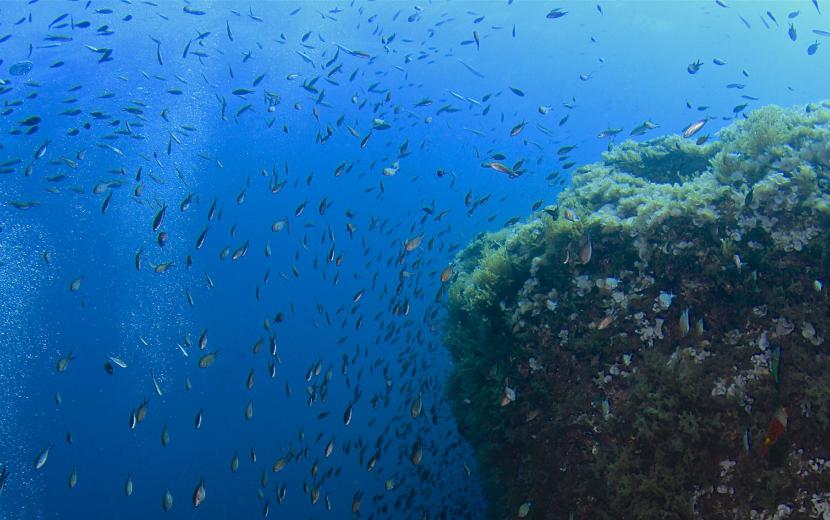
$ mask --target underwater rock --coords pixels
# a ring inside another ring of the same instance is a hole
[[[508,518],[532,502],[527,518],[769,518],[783,508],[803,517],[820,517],[830,497],[830,351],[824,339],[830,329],[826,283],[830,267],[830,102],[789,109],[767,106],[720,131],[717,140],[698,147],[692,140],[671,136],[644,143],[626,142],[604,154],[603,161],[577,169],[572,186],[558,195],[558,211],[540,211],[526,222],[477,237],[457,256],[449,292],[445,342],[455,362],[448,392],[461,431],[475,448],[490,498],[490,518]],[[580,242],[588,235],[591,241],[590,262],[580,261]],[[506,387],[512,391],[509,406],[503,406]]]

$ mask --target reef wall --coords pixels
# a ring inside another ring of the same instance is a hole
[[[830,338],[827,282],[830,278],[830,102],[789,109],[768,106],[718,132],[718,140],[698,146],[693,139],[670,136],[643,143],[625,142],[603,155],[603,161],[576,170],[572,187],[559,194],[558,202],[523,223],[477,237],[457,256],[449,295],[445,342],[455,360],[449,394],[460,429],[475,447],[491,499],[491,518],[794,518],[830,516]]]

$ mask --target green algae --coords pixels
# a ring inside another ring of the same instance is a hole
[[[457,255],[455,279],[449,289],[445,342],[455,362],[448,391],[460,429],[475,448],[491,501],[491,518],[512,517],[523,502],[533,501],[532,518],[619,518],[621,510],[629,518],[730,518],[773,513],[781,505],[808,513],[818,511],[815,498],[830,490],[830,471],[813,470],[830,453],[821,441],[830,431],[830,352],[824,338],[830,328],[827,289],[820,285],[830,268],[830,111],[826,104],[790,109],[764,107],[719,132],[719,140],[700,146],[674,135],[643,143],[626,142],[603,155],[603,161],[577,169],[571,186],[558,196],[558,219],[542,212],[524,223],[479,236]],[[788,431],[765,453],[759,450],[772,416],[782,406],[791,416]],[[769,373],[773,345],[783,347],[782,378],[777,386]],[[585,265],[579,259],[580,241],[590,236],[594,254]],[[506,386],[516,391],[516,401],[501,405]],[[666,307],[660,304],[664,293],[673,293],[674,301]],[[689,310],[691,331],[681,325],[685,308]],[[743,437],[749,431],[750,451],[744,450]]]
[[[707,169],[710,161],[720,148],[719,141],[698,147],[694,142],[676,135],[671,135],[649,141],[649,146],[645,147],[634,141],[627,141],[603,154],[603,162],[611,168],[654,183],[679,183],[687,181]]]

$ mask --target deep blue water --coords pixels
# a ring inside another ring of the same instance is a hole
[[[487,508],[472,452],[456,431],[444,391],[450,363],[441,345],[441,271],[452,262],[454,251],[481,231],[499,229],[510,218],[528,216],[534,202],[553,203],[562,183],[545,180],[554,171],[567,183],[563,162],[593,162],[610,142],[596,135],[609,128],[622,128],[616,143],[647,118],[660,125],[637,140],[680,131],[694,120],[711,117],[704,132],[712,134],[736,115],[732,108],[748,102],[742,114],[765,104],[793,105],[825,98],[829,47],[807,52],[830,22],[810,1],[776,2],[553,2],[192,2],[163,2],[0,2],[0,111],[0,190],[0,462],[10,472],[0,495],[0,518],[159,518],[165,488],[173,494],[171,517],[259,518],[269,502],[271,518],[350,518],[354,493],[362,493],[361,518],[480,518]],[[517,179],[481,166],[497,151],[509,167],[523,159],[525,172]],[[214,365],[200,370],[198,338],[207,328],[207,352],[220,351]],[[161,248],[151,224],[162,205],[168,206],[161,227],[170,238]],[[131,412],[149,398],[147,418],[131,430]],[[205,478],[206,500],[196,509],[191,499],[200,478]],[[247,242],[249,249],[239,260],[219,257],[225,247],[232,253]],[[414,443],[423,445],[423,460],[416,466],[409,460]],[[75,357],[64,372],[56,372],[57,360],[71,351]],[[47,463],[36,471],[34,461],[43,448],[51,446]],[[295,454],[280,473],[270,471],[275,459]],[[425,412],[413,419],[410,405],[421,394]],[[278,94],[281,102],[269,113],[264,91]],[[106,374],[107,354],[127,363]],[[422,246],[406,253],[404,242],[422,234]],[[28,59],[31,71],[13,76],[11,67]],[[160,440],[165,422],[172,441],[164,448]],[[568,14],[552,20],[545,16],[557,6]],[[30,209],[16,209],[11,201],[38,202]],[[284,218],[288,228],[273,233],[271,224]],[[204,247],[195,249],[196,239],[207,225]],[[131,497],[123,491],[129,474],[135,486]],[[161,262],[174,262],[164,274],[152,269]],[[374,118],[385,120],[389,128],[372,130]],[[562,162],[557,149],[577,145]],[[686,67],[698,59],[704,64],[694,75]],[[277,357],[269,353],[269,334],[275,336]],[[312,506],[310,489],[318,486],[321,498]],[[344,412],[351,401],[353,418],[344,426]],[[234,452],[240,460],[238,473],[229,469]],[[204,411],[202,428],[193,427],[198,410]],[[193,203],[183,212],[179,204],[190,193]],[[323,450],[331,438],[336,448],[328,458]],[[525,128],[513,138],[510,130],[524,121]],[[795,42],[788,35],[789,22],[798,30]],[[285,500],[278,504],[277,489],[285,485]],[[330,369],[325,400],[319,393]],[[78,485],[67,486],[74,466]],[[399,161],[393,177],[382,173]],[[253,419],[243,417],[252,400]],[[154,375],[164,395],[155,394]]]

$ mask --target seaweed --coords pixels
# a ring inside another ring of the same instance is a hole
[[[823,279],[830,270],[830,103],[787,109],[765,106],[718,132],[718,140],[701,146],[673,135],[643,143],[625,142],[603,155],[603,161],[576,169],[572,186],[559,194],[557,219],[546,213],[534,214],[527,222],[476,237],[455,259],[456,276],[449,289],[444,341],[454,361],[448,392],[459,428],[475,449],[489,497],[491,519],[515,516],[521,504],[531,501],[530,518],[704,518],[767,517],[786,509],[818,517],[830,508],[830,451],[822,442],[830,428],[830,372],[828,294]],[[773,415],[784,408],[790,420],[782,436],[763,446]],[[782,351],[779,383],[771,375],[772,356]],[[515,393],[515,400],[503,400],[507,387]],[[583,254],[587,236],[593,253]]]

